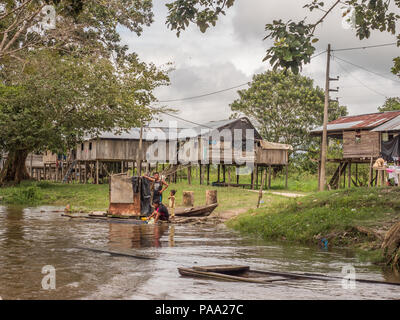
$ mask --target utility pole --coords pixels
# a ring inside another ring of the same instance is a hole
[[[329,117],[328,112],[329,112],[330,96],[330,91],[338,92],[340,88],[334,89],[330,89],[330,81],[338,81],[339,77],[335,79],[330,78],[330,71],[331,49],[331,45],[328,43],[327,56],[326,78],[325,97],[324,110],[323,127],[323,131],[321,149],[321,159],[319,187],[319,191],[324,191],[326,184],[326,171],[327,153],[328,145],[327,126]]]

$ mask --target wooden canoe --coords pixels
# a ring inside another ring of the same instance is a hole
[[[253,271],[247,266],[230,266],[223,265],[219,266],[207,266],[187,268],[178,268],[179,273],[183,276],[187,276],[205,278],[210,278],[212,279],[229,281],[240,282],[260,283],[262,284],[271,283],[276,281],[280,281],[287,280],[287,277],[278,276],[274,275],[262,275],[257,272]]]
[[[210,215],[215,209],[218,205],[219,204],[213,204],[211,205],[205,206],[201,206],[189,208],[177,208],[175,212],[175,216],[180,217],[205,217]]]
[[[179,273],[184,276],[196,277],[238,282],[244,282],[265,284],[269,284],[280,281],[300,280],[319,281],[334,281],[338,282],[344,279],[341,277],[329,276],[320,274],[316,274],[304,273],[305,274],[282,272],[251,270],[249,266],[225,265],[218,265],[216,266],[197,266],[190,268],[178,268]],[[362,283],[398,286],[400,286],[400,283],[356,278],[355,281]]]

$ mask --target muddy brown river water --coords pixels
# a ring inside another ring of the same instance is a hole
[[[400,282],[400,278],[391,272],[370,264],[361,262],[350,252],[343,250],[325,250],[317,248],[256,240],[252,237],[246,237],[224,227],[174,226],[134,225],[82,222],[62,217],[50,207],[28,208],[23,209],[0,207],[0,298],[5,299],[400,299],[400,287],[357,283],[355,288],[344,288],[341,280],[332,282],[310,281],[295,281],[267,285],[218,281],[181,277],[176,268],[183,266],[225,264],[249,264],[253,269],[292,272],[321,273],[341,277],[343,266],[353,265],[357,277],[361,278],[396,282]],[[76,247],[94,247],[109,250],[154,256],[156,260],[141,260],[82,250]],[[55,290],[42,289],[42,268],[49,265],[55,268]]]

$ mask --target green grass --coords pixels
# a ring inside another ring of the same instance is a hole
[[[272,202],[266,207],[252,210],[229,221],[227,225],[246,234],[251,233],[266,239],[285,240],[306,243],[318,243],[321,238],[336,235],[330,240],[332,245],[354,245],[366,248],[374,245],[372,240],[354,231],[354,227],[361,226],[378,229],[400,218],[400,188],[382,189],[355,188],[351,189],[319,193],[315,193],[303,198],[277,200]]]
[[[33,206],[44,205],[65,206],[69,203],[74,211],[85,211],[107,210],[109,203],[109,187],[107,184],[103,185],[83,184],[66,184],[50,182],[25,182],[15,187],[0,188],[0,195],[3,199],[0,203],[11,205],[18,205]],[[176,199],[177,207],[182,203],[182,197],[183,191],[194,191],[195,205],[204,205],[206,200],[206,190],[214,189],[218,190],[218,200],[220,205],[215,212],[240,208],[248,208],[256,206],[258,194],[238,188],[223,188],[201,185],[195,180],[194,184],[189,186],[186,182],[180,182],[176,184],[171,184],[164,195],[164,203],[168,203],[169,191],[173,189],[177,190]]]
[[[1,203],[11,205],[24,205],[29,206],[44,205],[65,206],[69,203],[74,209],[91,210],[105,210],[108,206],[108,185],[74,184],[66,184],[42,181],[44,182],[24,182],[17,186],[13,187],[0,188],[0,197],[4,198]]]

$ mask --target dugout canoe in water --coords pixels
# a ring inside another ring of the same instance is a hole
[[[215,210],[218,205],[217,203],[215,204],[208,205],[204,206],[201,206],[189,208],[177,208],[175,212],[175,216],[180,217],[204,217],[208,216]]]
[[[309,274],[311,273],[304,274],[279,272],[251,270],[249,266],[227,265],[219,265],[215,266],[197,266],[190,268],[178,268],[179,273],[184,276],[196,277],[238,282],[244,282],[266,284],[270,284],[274,282],[284,281],[299,280],[322,281],[342,281],[344,277],[337,277],[318,274]],[[356,278],[355,281],[362,283],[376,284],[400,286],[400,283]]]

